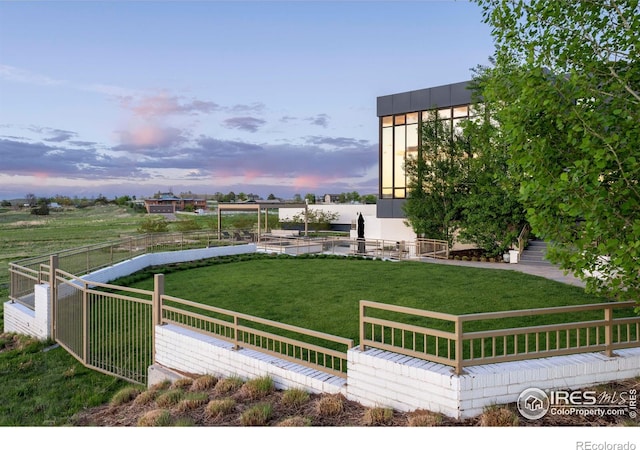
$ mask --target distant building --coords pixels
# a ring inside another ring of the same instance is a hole
[[[323,202],[326,203],[337,203],[339,202],[340,194],[324,194],[323,198]]]
[[[184,211],[189,205],[193,211],[201,209],[203,210],[207,208],[206,199],[188,198],[183,198],[175,196],[172,192],[168,193],[160,193],[152,198],[148,198],[144,200],[146,211],[151,214],[171,214],[180,211]]]

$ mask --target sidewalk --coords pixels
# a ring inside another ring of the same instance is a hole
[[[488,262],[460,261],[429,258],[421,258],[422,262],[480,268],[486,269],[505,270],[511,270],[542,277],[563,283],[585,288],[585,282],[577,278],[571,274],[566,274],[555,265],[547,264],[541,265],[521,263],[512,264],[501,262],[492,263]]]

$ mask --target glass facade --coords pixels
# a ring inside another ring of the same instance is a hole
[[[403,199],[407,197],[407,190],[408,182],[404,168],[405,160],[417,157],[419,144],[419,128],[425,120],[433,120],[437,113],[438,120],[445,121],[445,128],[453,133],[461,133],[461,122],[474,116],[469,104],[465,104],[451,107],[384,116],[380,117],[380,188],[379,197],[385,199]]]

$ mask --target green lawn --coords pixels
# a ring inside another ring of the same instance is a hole
[[[207,266],[174,271],[172,267],[165,276],[165,294],[213,306],[353,339],[357,342],[358,334],[359,299],[455,314],[460,314],[594,303],[603,302],[601,298],[585,294],[581,288],[514,271],[470,268],[415,262],[395,262],[334,257],[326,258],[309,257],[303,258],[258,255],[231,258],[234,263],[220,264],[220,259]],[[545,317],[532,322],[527,317],[496,322],[491,327],[547,323],[554,317]],[[153,290],[153,281],[150,269],[145,280],[125,284],[133,287]],[[422,321],[436,327],[432,321]],[[586,316],[576,317],[567,319],[575,320]]]

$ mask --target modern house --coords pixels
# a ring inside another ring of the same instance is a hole
[[[183,198],[175,196],[171,191],[167,193],[160,193],[151,198],[144,199],[146,211],[151,214],[170,214],[187,209],[191,209],[194,211],[200,209],[207,209],[207,204],[206,199],[188,198]],[[191,208],[187,208],[190,204]]]
[[[424,120],[430,120],[436,111],[439,120],[448,121],[448,128],[453,132],[459,128],[459,124],[464,120],[472,117],[472,92],[470,88],[470,80],[451,84],[382,96],[377,98],[377,113],[379,125],[379,190],[375,216],[364,217],[367,224],[367,239],[401,240],[412,241],[417,237],[411,228],[405,223],[406,219],[402,207],[408,196],[408,181],[404,169],[406,159],[417,154],[419,146],[419,130]]]

